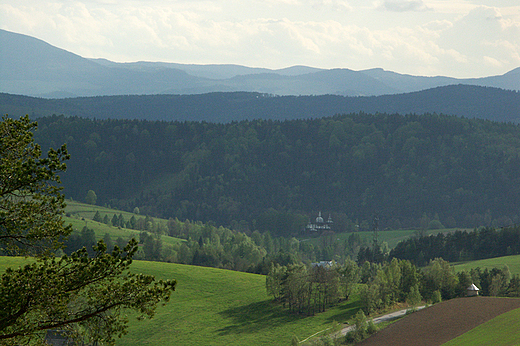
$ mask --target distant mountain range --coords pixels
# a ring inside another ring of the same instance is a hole
[[[328,70],[302,66],[296,66],[275,70],[260,68],[252,68],[236,65],[198,65],[152,62],[117,63],[102,59],[88,59],[55,47],[41,40],[28,36],[0,30],[0,92],[49,98],[58,98],[84,96],[172,94],[199,94],[215,92],[253,92],[276,95],[325,95],[329,94],[347,96],[373,96],[408,93],[449,85],[464,84],[520,91],[520,67],[503,75],[483,78],[461,79],[446,77],[424,77],[400,74],[380,69],[373,69],[357,71],[346,69],[332,69]]]

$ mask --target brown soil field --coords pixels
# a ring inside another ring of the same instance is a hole
[[[366,346],[382,345],[387,346],[397,345],[402,346],[429,346],[440,345],[452,339],[465,333],[483,323],[501,314],[520,307],[520,299],[516,298],[471,297],[448,300],[418,311],[392,324],[357,345]]]

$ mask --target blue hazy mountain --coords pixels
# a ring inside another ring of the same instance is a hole
[[[294,66],[282,69],[253,68],[237,65],[204,65],[151,62],[117,63],[102,59],[88,59],[56,47],[36,38],[3,30],[0,30],[0,92],[50,98],[81,96],[89,96],[145,94],[199,94],[213,92],[234,92],[238,91],[255,92],[277,95],[323,95],[330,94],[348,96],[373,96],[413,92],[447,85],[460,84],[494,87],[510,90],[520,90],[520,67],[503,75],[483,78],[461,79],[446,77],[426,77],[401,74],[377,68],[359,71],[344,69],[321,69],[304,66]]]

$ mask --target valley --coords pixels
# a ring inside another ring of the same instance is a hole
[[[13,53],[0,56],[0,256],[0,344],[35,344],[46,337],[48,329],[84,344],[109,345],[387,345],[442,345],[519,344],[518,319],[520,311],[520,67],[498,76],[475,78],[426,77],[401,74],[377,68],[358,70],[294,66],[278,69],[254,68],[233,64],[119,63],[103,59],[87,59],[30,37],[0,29],[0,46]],[[375,326],[373,317],[403,309],[411,311],[405,317]],[[466,297],[472,284],[478,289],[479,297]],[[341,338],[340,329],[356,326]]]

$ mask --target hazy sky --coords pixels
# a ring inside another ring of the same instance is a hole
[[[37,0],[0,0],[0,28],[36,37],[54,45],[85,57],[99,57],[121,62],[145,60],[186,63],[229,63],[256,67],[281,68],[296,65],[304,65],[323,68],[347,68],[358,70],[379,67],[401,73],[420,75],[443,75],[457,77],[477,77],[500,74],[520,66],[520,0],[376,0],[107,0],[67,0],[59,1]]]

